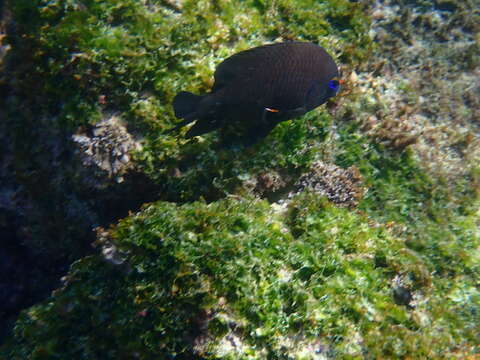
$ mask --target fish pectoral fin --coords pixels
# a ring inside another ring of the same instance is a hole
[[[289,115],[290,116],[299,116],[305,114],[307,112],[305,106],[300,106],[302,107],[293,108],[295,109],[290,109],[286,111]]]

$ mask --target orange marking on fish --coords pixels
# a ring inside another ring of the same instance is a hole
[[[270,112],[277,113],[281,110],[266,107],[265,110]]]

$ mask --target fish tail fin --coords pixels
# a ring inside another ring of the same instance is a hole
[[[177,118],[181,118],[185,119],[172,128],[163,133],[168,134],[175,131],[192,122],[195,121],[197,116],[196,111],[199,103],[203,98],[204,96],[195,95],[189,92],[182,91],[178,93],[175,97],[173,101],[173,106],[175,115]]]
[[[200,101],[202,100],[203,96],[196,95],[189,92],[182,91],[178,93],[175,97],[173,101],[173,105],[175,116],[178,118],[186,118],[190,114],[196,111],[197,108]]]

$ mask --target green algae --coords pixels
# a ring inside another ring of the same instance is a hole
[[[72,134],[92,129],[93,125],[114,115],[128,123],[128,129],[144,147],[134,155],[133,162],[138,173],[156,186],[151,198],[190,202],[201,197],[212,201],[233,192],[244,193],[243,181],[262,172],[299,167],[298,172],[309,167],[315,150],[306,148],[323,129],[309,133],[306,125],[294,125],[295,130],[288,137],[289,127],[279,130],[275,143],[281,145],[281,153],[264,145],[262,155],[250,162],[247,155],[236,158],[241,151],[216,151],[213,146],[218,138],[217,134],[187,143],[180,137],[161,135],[176,122],[170,103],[179,90],[206,92],[210,87],[215,66],[233,53],[268,42],[292,38],[317,41],[333,52],[338,52],[347,35],[366,42],[367,17],[360,6],[343,1],[310,2],[311,8],[324,14],[324,20],[315,12],[306,13],[305,29],[296,34],[302,26],[286,31],[287,23],[281,20],[280,13],[295,15],[299,10],[287,2],[229,1],[183,1],[176,5],[165,1],[34,1],[21,0],[7,2],[13,20],[11,29],[2,42],[11,46],[4,60],[5,71],[1,74],[0,85],[8,90],[3,100],[15,161],[11,164],[18,183],[33,204],[28,215],[30,234],[26,241],[35,254],[58,255],[72,259],[84,254],[92,224],[97,224],[110,214],[101,214],[104,200],[114,198],[121,188],[110,179],[91,177],[78,161],[65,160],[77,150],[70,140]],[[337,28],[326,18],[337,11],[336,3],[342,3],[342,16],[366,19],[354,24],[351,30]],[[106,190],[92,199],[92,186]],[[351,55],[352,66],[365,55]],[[330,121],[324,113],[313,124]]]
[[[59,113],[59,126],[74,126],[96,121],[88,115],[102,109],[97,96],[106,95],[107,106],[134,115],[135,104],[153,93],[160,103],[146,117],[133,116],[136,122],[144,123],[156,131],[164,129],[174,121],[170,105],[173,95],[188,84],[188,90],[205,91],[210,85],[215,63],[237,51],[282,37],[321,42],[331,50],[333,42],[358,43],[363,50],[349,55],[350,63],[360,62],[366,56],[360,52],[369,49],[365,30],[368,25],[360,7],[345,0],[332,0],[323,2],[305,1],[301,8],[288,1],[279,2],[237,1],[183,1],[180,9],[174,10],[158,1],[149,5],[136,1],[28,1],[20,0],[11,3],[13,15],[17,22],[18,35],[9,40],[14,46],[11,56],[25,66],[34,66],[35,73],[26,75],[22,65],[16,73],[19,89],[34,90],[41,107]],[[290,18],[302,18],[302,22],[291,22]]]
[[[129,129],[142,139],[143,149],[134,155],[138,168],[160,186],[164,186],[165,198],[177,201],[195,200],[199,195],[212,199],[233,191],[240,183],[230,169],[240,168],[254,177],[273,155],[272,168],[301,167],[304,171],[311,163],[313,149],[307,150],[305,145],[314,143],[324,127],[325,115],[315,117],[308,129],[303,125],[285,126],[271,137],[280,151],[271,151],[266,145],[258,151],[261,159],[251,169],[245,158],[238,162],[236,152],[223,151],[219,157],[211,149],[218,139],[218,134],[205,136],[200,144],[161,134],[176,122],[171,105],[174,95],[181,90],[205,93],[212,84],[215,66],[233,53],[267,42],[294,39],[320,43],[348,66],[357,66],[365,60],[372,45],[367,33],[369,21],[361,5],[342,0],[316,1],[308,0],[299,5],[290,1],[185,1],[176,6],[163,2],[155,2],[149,5],[135,1],[20,1],[10,4],[17,22],[18,35],[10,38],[13,48],[10,61],[21,64],[11,72],[15,90],[27,106],[24,122],[29,129],[35,115],[44,114],[51,127],[73,132],[78,126],[94,124],[111,112],[117,113],[128,122]],[[15,104],[12,109],[12,116],[22,119]],[[212,184],[215,178],[218,184],[199,191],[203,184]],[[24,69],[35,66],[35,73],[31,75]],[[172,178],[171,173],[181,174],[179,178]],[[311,155],[297,156],[306,150]],[[308,131],[315,127],[320,131]]]
[[[324,356],[337,358],[365,356],[371,357],[404,356],[437,358],[469,353],[476,342],[479,295],[469,272],[445,279],[429,269],[424,253],[409,249],[404,239],[394,236],[388,227],[372,222],[364,215],[333,206],[317,195],[305,193],[293,199],[286,211],[276,213],[267,202],[251,199],[227,199],[208,204],[199,202],[180,206],[162,202],[145,206],[141,212],[126,219],[110,230],[110,238],[125,261],[120,265],[113,265],[96,256],[84,258],[73,265],[63,287],[55,292],[51,299],[24,312],[15,328],[16,334],[10,345],[10,359],[39,358],[115,359],[120,357],[150,359],[161,357],[215,359],[219,358],[258,359],[263,358],[314,359],[316,351],[324,352]],[[416,297],[411,307],[395,304],[393,293],[398,276]],[[238,347],[228,348],[225,344],[232,337],[238,338]],[[475,263],[475,253],[465,253],[464,260]],[[473,224],[466,219],[464,226],[471,231]]]

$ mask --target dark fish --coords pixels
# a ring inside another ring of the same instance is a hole
[[[176,117],[184,119],[172,131],[182,127],[196,120],[196,122],[186,134],[187,139],[199,135],[221,128],[240,125],[252,142],[265,136],[280,122],[299,117],[324,103],[337,92],[339,87],[337,67],[330,55],[321,47],[312,43],[302,42],[283,42],[257,47],[235,54],[218,65],[214,75],[215,83],[210,93],[200,96],[184,91],[177,94],[173,102]]]

